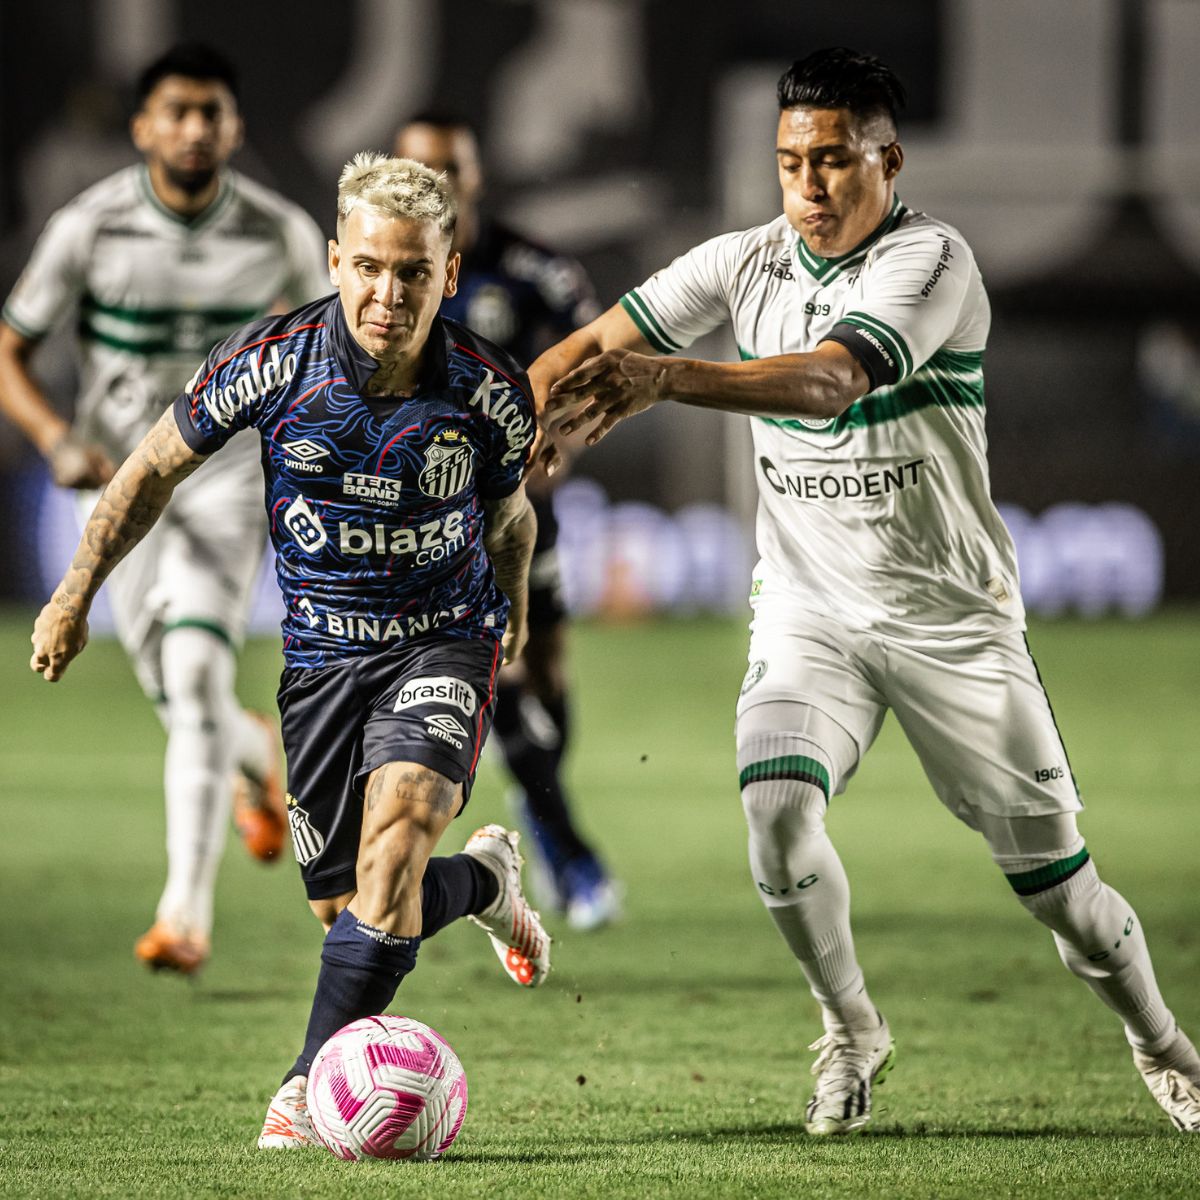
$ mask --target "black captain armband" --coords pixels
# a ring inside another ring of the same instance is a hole
[[[870,380],[871,390],[894,384],[911,371],[911,357],[903,340],[897,333],[873,318],[869,318],[864,314],[850,313],[843,317],[822,340],[836,342],[846,347],[862,365]]]

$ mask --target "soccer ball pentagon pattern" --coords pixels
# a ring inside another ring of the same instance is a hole
[[[366,1158],[432,1160],[441,1156],[457,1137],[467,1110],[467,1079],[461,1063],[448,1043],[431,1028],[412,1018],[384,1014],[361,1019],[342,1028],[323,1045],[312,1063],[307,1089],[308,1113],[319,1141],[335,1155],[348,1161]]]

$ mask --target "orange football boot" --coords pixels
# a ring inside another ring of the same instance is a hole
[[[252,857],[264,862],[274,861],[280,856],[289,827],[283,780],[283,765],[280,752],[277,748],[271,757],[271,764],[264,778],[257,780],[240,770],[236,773],[234,781],[234,825]],[[247,714],[267,730],[275,747],[279,747],[275,723],[263,714],[251,711]]]
[[[135,956],[153,971],[170,970],[186,976],[194,975],[208,960],[211,951],[207,940],[178,933],[165,923],[156,921],[150,929],[136,941],[134,949]]]

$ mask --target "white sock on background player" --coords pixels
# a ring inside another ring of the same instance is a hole
[[[169,631],[162,641],[163,686],[167,697],[168,733],[164,783],[166,792],[168,879],[156,913],[159,919],[179,931],[207,938],[211,930],[215,879],[228,829],[231,804],[234,728],[238,712],[233,691],[235,661],[232,649],[208,631],[184,627]]]
[[[825,830],[824,817],[835,772],[833,761],[853,761],[854,747],[847,735],[826,718],[803,705],[772,703],[749,709],[738,722],[738,767],[744,811],[748,825],[750,866],[759,895],[800,966],[822,1010],[826,1031],[840,1033],[878,1028],[879,1016],[867,993],[855,954],[850,925],[850,892],[845,870]],[[769,727],[783,718],[794,723],[790,728]],[[837,744],[831,757],[830,740]]]

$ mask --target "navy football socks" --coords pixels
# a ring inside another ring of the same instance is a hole
[[[284,1080],[308,1073],[317,1051],[334,1032],[355,1020],[383,1012],[393,998],[401,981],[414,968],[420,943],[460,917],[481,912],[496,900],[500,884],[490,869],[468,854],[429,859],[422,885],[422,936],[411,938],[397,937],[359,921],[347,908],[339,914],[324,941],[319,974],[303,1050]]]
[[[284,1080],[309,1073],[314,1057],[327,1039],[344,1026],[360,1018],[381,1013],[391,1001],[401,981],[414,967],[421,939],[417,937],[398,937],[361,922],[347,908],[340,913],[326,936],[321,954],[321,966],[311,1011],[303,1050]]]
[[[495,901],[499,893],[499,881],[490,869],[474,857],[461,853],[453,856],[432,858],[428,862],[422,884],[422,939],[428,939],[455,920],[467,915],[480,913]]]

